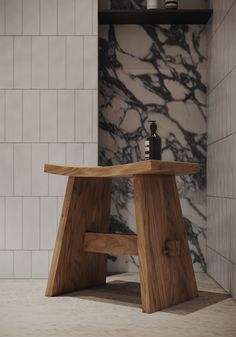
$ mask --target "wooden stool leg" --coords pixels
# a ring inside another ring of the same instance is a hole
[[[175,178],[174,176],[156,175],[136,175],[134,181],[137,228],[137,240],[140,269],[141,291],[142,308],[144,312],[151,313],[198,296],[198,294],[186,233],[184,226],[180,203]],[[176,254],[174,254],[174,247],[176,247]],[[170,251],[168,256],[168,247],[169,245]]]
[[[109,230],[110,205],[111,195],[111,178],[78,178],[70,177],[68,181],[61,218],[58,231],[46,292],[46,296],[53,296],[97,285],[104,284],[106,279],[106,254],[87,253],[83,251],[84,239],[85,231],[105,232]]]

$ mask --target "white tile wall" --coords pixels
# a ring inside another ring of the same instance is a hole
[[[75,104],[75,99],[74,90],[59,90],[58,93],[58,142],[74,142],[75,138]]]
[[[66,82],[67,88],[79,88],[77,89],[83,88],[84,78],[83,48],[84,44],[84,40],[82,37],[76,36],[71,36],[66,38],[67,61],[66,64]],[[97,55],[96,51],[94,55]]]
[[[214,11],[213,18],[208,27],[209,37],[209,96],[208,119],[208,170],[207,174],[208,180],[208,205],[207,266],[209,274],[221,285],[235,296],[236,283],[235,270],[236,225],[235,221],[236,215],[236,157],[235,153],[236,139],[235,89],[236,83],[236,49],[234,33],[236,26],[235,18],[236,12],[236,2],[233,0],[228,1],[214,0],[212,4]]]
[[[56,35],[57,33],[57,0],[40,0],[40,29],[41,27],[40,33],[43,35]]]
[[[0,36],[0,88],[5,89],[12,88],[13,86],[13,37]]]
[[[8,0],[6,1],[5,2],[5,8],[6,28],[6,34],[11,35],[18,35],[22,34],[22,0]]]
[[[49,63],[49,42],[48,37],[36,36],[32,38],[32,88],[48,88],[48,83],[49,75],[48,71]]]
[[[66,55],[65,51],[66,51],[65,37],[54,37],[54,36],[49,38],[49,87],[52,88],[65,88],[66,59]]]
[[[43,90],[42,92],[41,90],[40,101],[40,117],[41,115],[40,122],[40,140],[43,142],[56,142],[57,140],[57,91],[55,90]]]
[[[97,0],[0,0],[0,278],[46,278],[51,260],[58,223],[60,217],[66,185],[66,177],[48,175],[43,172],[44,164],[48,162],[81,165],[97,165],[97,133],[98,123],[97,100]]]
[[[26,35],[38,35],[39,33],[39,10],[40,4],[39,0],[23,0],[23,34]]]
[[[48,251],[32,251],[32,278],[47,278],[48,274],[49,264],[49,255]]]
[[[62,0],[58,0],[58,34],[61,35],[73,35],[75,31],[75,1],[73,0],[68,0],[66,1]]]
[[[23,93],[23,142],[39,142],[39,133],[40,127],[39,129],[40,123],[39,119],[40,113],[40,94],[39,90],[24,90]]]
[[[29,251],[14,251],[14,277],[16,278],[20,278],[24,279],[31,278],[31,252]]]
[[[14,145],[14,194],[18,196],[26,196],[31,194],[31,144],[21,144],[19,143]]]
[[[2,197],[0,197],[0,249],[4,249],[5,247],[5,199]]]
[[[12,195],[13,193],[13,144],[0,144],[1,165],[0,166],[0,195],[3,196]]]
[[[39,210],[40,202],[39,197],[26,197],[24,198],[23,199],[23,248],[24,250],[39,249],[40,244],[40,227],[39,223],[40,219],[40,214]]]
[[[14,37],[14,88],[30,88],[31,86],[31,37],[27,36],[21,36],[19,37]]]
[[[6,249],[22,249],[22,217],[22,198],[20,197],[7,197],[6,200]]]
[[[0,272],[0,278],[13,278],[13,251],[0,251],[0,267],[1,265]]]
[[[5,133],[6,141],[9,142],[21,142],[22,140],[22,91],[18,90],[7,90],[6,93],[6,97],[5,128]]]

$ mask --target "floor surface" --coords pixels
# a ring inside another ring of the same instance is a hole
[[[109,276],[107,285],[61,297],[48,298],[44,296],[46,280],[0,280],[0,337],[113,337],[175,337],[208,337],[212,336],[229,337],[236,337],[236,302],[230,297],[207,275],[198,273],[196,277],[200,294],[198,298],[153,314],[145,314],[141,312],[139,283],[137,274],[124,274]]]

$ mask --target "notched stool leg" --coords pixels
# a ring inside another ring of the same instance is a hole
[[[184,226],[180,203],[174,175],[159,175],[153,174],[151,175],[134,175],[134,184],[137,230],[137,243],[140,267],[141,297],[143,311],[149,313],[157,311],[193,298],[198,296],[196,282],[189,250],[186,232]],[[168,255],[164,253],[168,251]]]
[[[109,230],[111,192],[111,178],[79,178],[69,177],[60,222],[53,256],[48,281],[46,292],[46,296],[53,296],[75,291],[97,285],[104,284],[106,279],[106,254],[87,253],[83,251],[85,231],[106,232]]]

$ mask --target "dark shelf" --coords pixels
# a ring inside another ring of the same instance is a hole
[[[99,11],[99,23],[102,24],[206,24],[211,16],[213,11],[209,9],[203,10],[168,10],[162,9],[164,10],[105,10]]]

